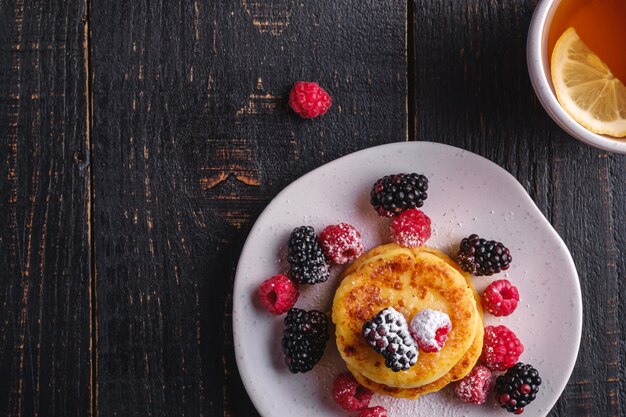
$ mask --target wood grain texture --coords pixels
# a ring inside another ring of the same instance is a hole
[[[626,414],[624,382],[626,367],[624,279],[626,275],[624,264],[624,222],[626,218],[624,188],[626,162],[624,158],[587,147],[569,137],[550,120],[537,101],[528,78],[525,56],[526,36],[535,1],[490,1],[438,2],[415,0],[412,9],[415,41],[413,45],[415,90],[413,99],[414,117],[410,119],[417,140],[435,140],[464,148],[491,159],[516,176],[560,234],[572,252],[580,276],[584,306],[584,323],[582,341],[578,362],[568,386],[549,416],[621,416]],[[500,198],[507,198],[504,190]]]
[[[71,416],[82,417],[91,415],[90,377],[91,359],[90,249],[88,244],[89,166],[83,155],[87,155],[86,112],[86,73],[84,48],[85,5],[82,1],[0,2],[0,416]]]
[[[238,255],[253,222],[273,196],[294,179],[332,159],[369,146],[403,140],[432,140],[465,148],[493,160],[516,176],[571,249],[580,275],[584,301],[583,339],[577,368],[550,417],[623,416],[626,412],[626,241],[626,158],[586,147],[567,136],[549,119],[535,98],[526,72],[525,37],[536,0],[394,1],[344,1],[246,0],[214,2],[195,0],[111,2],[0,0],[0,416],[235,416],[258,416],[242,385],[235,364],[231,331],[232,285]],[[292,84],[299,79],[319,81],[333,95],[334,109],[318,121],[302,121],[287,110],[286,97]]]
[[[91,11],[94,114],[93,140],[95,261],[97,294],[97,405],[100,416],[256,416],[236,372],[231,333],[231,294],[235,263],[252,222],[278,190],[309,170],[348,152],[378,144],[406,139],[406,56],[405,41],[406,3],[398,1],[341,1],[296,2],[291,0],[214,2],[186,0],[167,2],[111,1],[104,7],[94,3]],[[301,120],[287,110],[286,97],[293,83],[301,79],[319,81],[334,96],[333,112],[314,122]]]

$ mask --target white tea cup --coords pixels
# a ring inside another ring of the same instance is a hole
[[[626,154],[626,139],[613,138],[609,136],[593,133],[578,123],[565,111],[557,100],[550,72],[550,58],[548,54],[548,37],[550,26],[556,11],[561,2],[566,0],[540,0],[534,12],[529,29],[527,44],[527,61],[530,78],[536,94],[544,108],[550,116],[562,129],[575,138],[585,143],[607,151]]]

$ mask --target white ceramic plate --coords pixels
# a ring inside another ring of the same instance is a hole
[[[323,358],[310,373],[292,375],[285,366],[280,345],[284,316],[277,317],[265,312],[257,300],[256,291],[261,282],[271,276],[288,270],[285,254],[288,237],[293,228],[302,225],[311,225],[319,232],[324,226],[344,221],[352,224],[361,232],[366,249],[389,241],[388,220],[379,217],[369,205],[369,192],[373,183],[382,176],[402,172],[419,172],[429,177],[429,196],[422,208],[432,219],[433,235],[427,244],[453,254],[462,238],[472,233],[505,243],[511,250],[513,261],[509,271],[490,277],[477,277],[474,282],[480,294],[491,281],[507,277],[518,287],[521,297],[519,308],[509,317],[498,318],[485,314],[487,324],[503,323],[515,332],[526,347],[520,361],[533,364],[539,371],[543,381],[537,399],[525,409],[525,416],[545,416],[556,402],[567,382],[574,366],[581,336],[582,306],[580,287],[574,264],[566,246],[518,182],[504,170],[488,160],[469,152],[442,144],[423,142],[405,142],[374,147],[340,158],[309,173],[285,188],[265,209],[249,234],[238,265],[234,290],[233,327],[237,363],[244,384],[254,404],[263,417],[324,417],[350,415],[333,402],[331,391],[333,378],[346,369],[339,355],[332,334]],[[456,399],[450,387],[415,401],[375,395],[370,405],[385,405],[391,417],[426,416],[461,416],[468,417],[503,416],[510,415],[493,404],[478,406],[466,405]],[[312,286],[300,285],[301,295],[296,307],[330,312],[332,300],[340,267],[331,267],[332,277],[325,283]]]

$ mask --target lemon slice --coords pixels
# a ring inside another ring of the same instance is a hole
[[[605,134],[616,137],[626,137],[626,88],[622,82],[616,78],[608,67],[580,38],[574,28],[570,27],[559,39],[554,48],[551,61],[551,74],[557,98],[563,108],[580,124],[594,133]]]

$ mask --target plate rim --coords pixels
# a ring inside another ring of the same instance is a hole
[[[581,343],[584,308],[579,274],[569,249],[559,234],[538,207],[526,190],[516,178],[504,168],[487,158],[473,152],[454,146],[442,143],[430,141],[403,141],[378,145],[358,150],[334,159],[311,170],[297,178],[287,185],[270,200],[255,221],[246,238],[238,259],[235,274],[233,289],[233,303],[231,311],[231,321],[233,336],[233,344],[237,369],[247,394],[258,413],[263,417],[271,417],[270,411],[256,394],[251,382],[247,366],[243,364],[238,351],[238,325],[235,319],[236,310],[239,303],[238,299],[235,295],[242,280],[240,271],[243,260],[247,256],[251,246],[250,236],[259,228],[261,223],[272,203],[282,195],[297,187],[300,182],[313,175],[318,171],[339,163],[343,160],[362,153],[375,152],[383,148],[401,148],[407,146],[430,146],[448,148],[448,150],[470,155],[482,160],[501,172],[503,176],[518,189],[544,224],[544,229],[549,230],[565,254],[565,259],[576,278],[574,288],[578,313],[573,320],[574,331],[577,336],[578,342],[575,347],[575,353],[566,367],[567,379],[553,392],[559,392],[551,400],[545,414],[547,416],[562,395],[571,377],[579,356]]]

